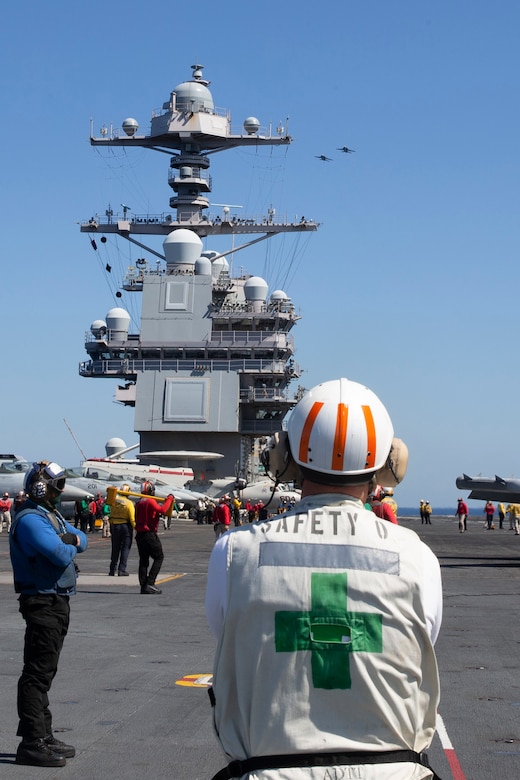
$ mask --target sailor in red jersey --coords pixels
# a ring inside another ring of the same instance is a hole
[[[379,485],[377,485],[373,493],[370,494],[369,501],[373,513],[380,518],[395,524],[399,524],[396,515],[390,504],[384,501],[385,493],[384,489]]]
[[[217,538],[227,531],[228,531],[231,525],[231,511],[229,505],[229,497],[225,495],[220,498],[220,499],[213,512],[213,517],[214,531]]]
[[[142,594],[161,594],[161,590],[154,585],[162,564],[164,557],[162,545],[157,532],[161,514],[167,514],[174,502],[174,497],[171,493],[161,505],[152,497],[155,493],[155,487],[152,482],[146,481],[141,488],[141,493],[151,497],[142,499],[136,503],[136,541],[139,553],[139,565],[138,574]],[[148,569],[151,557],[153,562],[149,572]]]

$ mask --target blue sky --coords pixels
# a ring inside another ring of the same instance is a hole
[[[143,151],[102,155],[88,144],[90,117],[95,130],[133,115],[147,132],[152,109],[160,108],[172,88],[190,76],[193,62],[203,63],[216,106],[230,109],[235,127],[252,114],[264,125],[288,121],[294,143],[284,152],[229,151],[212,160],[213,202],[242,204],[243,214],[265,212],[272,203],[279,213],[315,218],[322,226],[307,244],[278,237],[234,258],[236,264],[267,279],[271,290],[282,285],[303,315],[294,333],[304,386],[342,375],[370,385],[388,407],[397,433],[411,450],[409,472],[396,497],[403,507],[427,498],[435,505],[455,504],[457,474],[520,476],[518,369],[519,317],[517,302],[519,239],[519,50],[520,6],[513,2],[342,2],[256,5],[243,2],[181,4],[161,1],[151,6],[137,2],[73,4],[58,0],[39,5],[22,0],[3,11],[1,48],[3,269],[0,295],[3,329],[2,448],[32,458],[50,457],[64,464],[78,463],[81,456],[63,420],[67,420],[86,455],[100,455],[112,435],[134,444],[133,412],[114,403],[115,382],[81,379],[77,364],[86,358],[83,334],[117,302],[100,263],[77,224],[111,205],[127,203],[136,211],[162,212],[168,207],[167,156]],[[139,256],[123,244],[114,256],[114,278]],[[123,298],[123,304],[137,317],[136,301]],[[335,149],[346,144],[357,152],[344,156]],[[322,153],[334,158],[329,164],[314,158]]]

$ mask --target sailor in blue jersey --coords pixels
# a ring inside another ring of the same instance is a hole
[[[364,780],[426,780],[437,778],[425,755],[434,735],[440,688],[434,646],[442,619],[442,591],[439,563],[431,550],[410,530],[382,520],[364,506],[375,484],[395,485],[403,478],[407,460],[406,445],[393,437],[393,427],[386,409],[374,393],[358,383],[341,379],[321,384],[306,393],[291,412],[286,432],[274,436],[263,465],[279,481],[298,480],[302,485],[302,498],[295,508],[268,521],[233,529],[216,541],[209,562],[206,609],[209,624],[218,642],[214,665],[212,698],[215,733],[230,764],[213,778],[309,780],[360,778]]]
[[[56,508],[65,486],[65,471],[55,463],[41,460],[33,465],[26,475],[24,487],[28,499],[16,513],[10,532],[10,553],[13,570],[15,591],[19,594],[20,611],[26,622],[23,671],[19,680],[17,701],[19,721],[17,735],[22,737],[16,756],[16,763],[35,766],[64,766],[67,758],[75,755],[75,748],[55,738],[52,731],[52,717],[49,708],[48,692],[57,669],[60,654],[69,624],[69,597],[76,592],[76,576],[75,557],[86,549],[88,542],[85,533],[68,524]]]

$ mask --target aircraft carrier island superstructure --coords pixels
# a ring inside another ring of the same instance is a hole
[[[280,233],[316,231],[318,225],[312,220],[279,221],[273,208],[261,219],[236,218],[225,208],[212,218],[209,199],[212,181],[208,173],[211,154],[239,146],[250,147],[288,145],[292,139],[282,130],[264,132],[255,116],[245,119],[242,134],[232,134],[230,114],[216,109],[200,65],[194,65],[192,78],[176,87],[161,110],[152,116],[150,135],[139,135],[136,119],[125,119],[119,132],[103,128],[101,138],[91,137],[91,145],[141,147],[171,154],[168,182],[174,193],[169,202],[171,212],[139,217],[124,206],[122,214],[114,214],[109,206],[103,218],[96,216],[81,225],[81,231],[88,233],[94,246],[116,233],[139,247],[143,254],[129,270],[121,286],[125,292],[142,294],[140,332],[131,333],[129,313],[119,306],[110,310],[104,320],[94,320],[84,343],[89,359],[79,365],[82,377],[107,377],[119,380],[115,399],[135,408],[134,428],[140,437],[141,459],[146,460],[145,452],[155,459],[159,452],[195,465],[190,453],[203,459],[199,468],[212,478],[239,475],[249,481],[254,477],[252,461],[256,440],[280,430],[285,416],[297,400],[298,391],[290,393],[289,384],[301,375],[295,360],[292,329],[299,316],[284,290],[268,291],[268,284],[258,276],[233,276],[227,256]],[[225,251],[204,249],[203,239],[228,237]],[[162,252],[142,242],[149,236],[163,236]]]

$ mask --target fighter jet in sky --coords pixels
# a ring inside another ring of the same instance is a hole
[[[322,154],[323,155],[320,155],[314,156],[318,159],[322,161],[332,161],[332,158],[330,158]]]
[[[337,150],[342,152],[346,154],[354,153],[356,151],[345,146],[342,147],[337,149]]]

